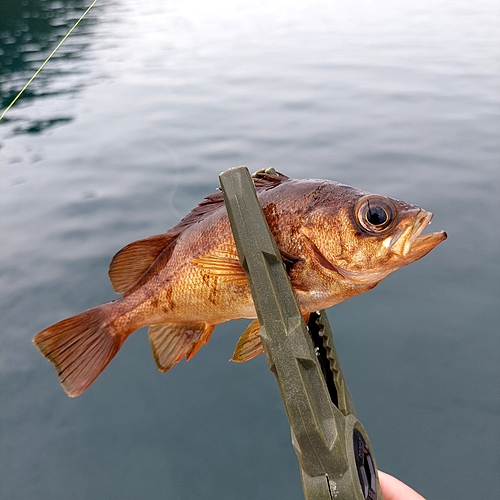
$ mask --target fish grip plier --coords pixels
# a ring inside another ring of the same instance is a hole
[[[290,424],[292,443],[300,464],[302,485],[306,500],[367,500],[383,500],[378,479],[376,464],[367,434],[356,416],[353,401],[344,380],[333,341],[333,336],[325,311],[312,313],[306,325],[298,306],[277,245],[270,231],[258,200],[252,180],[247,168],[242,166],[230,169],[219,176],[229,218],[241,264],[246,273],[260,324],[260,335],[269,368],[276,378]],[[273,175],[274,171],[270,168],[265,174]]]

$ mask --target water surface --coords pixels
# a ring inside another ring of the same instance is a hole
[[[211,341],[191,360],[161,375],[152,359],[145,330],[133,335],[96,383],[81,398],[69,399],[61,390],[53,369],[30,343],[35,333],[60,319],[115,297],[106,276],[111,255],[131,241],[167,230],[217,186],[217,173],[241,163],[253,170],[273,166],[290,176],[328,178],[417,204],[434,213],[433,228],[446,230],[450,238],[424,259],[392,275],[372,291],[329,310],[342,365],[361,420],[370,435],[379,467],[400,477],[431,499],[497,498],[500,461],[500,303],[500,163],[500,16],[497,1],[351,2],[167,2],[116,0],[99,4],[0,125],[2,296],[0,360],[1,392],[0,497],[12,499],[81,499],[302,498],[298,468],[276,384],[262,356],[242,366],[227,362],[246,321],[218,326]],[[87,5],[83,1],[9,1],[0,6],[0,98],[4,108]]]

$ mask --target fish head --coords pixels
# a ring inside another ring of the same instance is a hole
[[[431,221],[433,214],[417,206],[377,194],[369,194],[347,186],[337,185],[335,195],[317,211],[305,228],[312,250],[312,257],[337,280],[341,279],[348,285],[359,284],[371,288],[388,275],[398,269],[420,259],[448,237],[444,231],[422,234]]]

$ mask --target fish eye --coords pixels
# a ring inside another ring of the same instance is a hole
[[[366,211],[365,215],[367,222],[375,226],[381,226],[385,224],[389,217],[387,213],[383,207],[379,206],[369,206],[368,210]]]
[[[355,212],[357,222],[359,223],[363,230],[373,233],[381,233],[392,227],[394,221],[396,216],[396,209],[393,204],[389,199],[375,195],[371,195],[363,198],[358,202]]]

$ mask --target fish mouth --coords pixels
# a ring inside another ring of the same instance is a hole
[[[405,240],[400,251],[403,257],[407,258],[412,262],[423,257],[439,244],[447,238],[447,234],[443,230],[423,235],[421,234],[430,223],[433,217],[432,213],[421,209],[417,215],[415,224],[403,232],[394,242],[395,246],[401,240]],[[408,238],[403,238],[408,231],[409,233]]]

